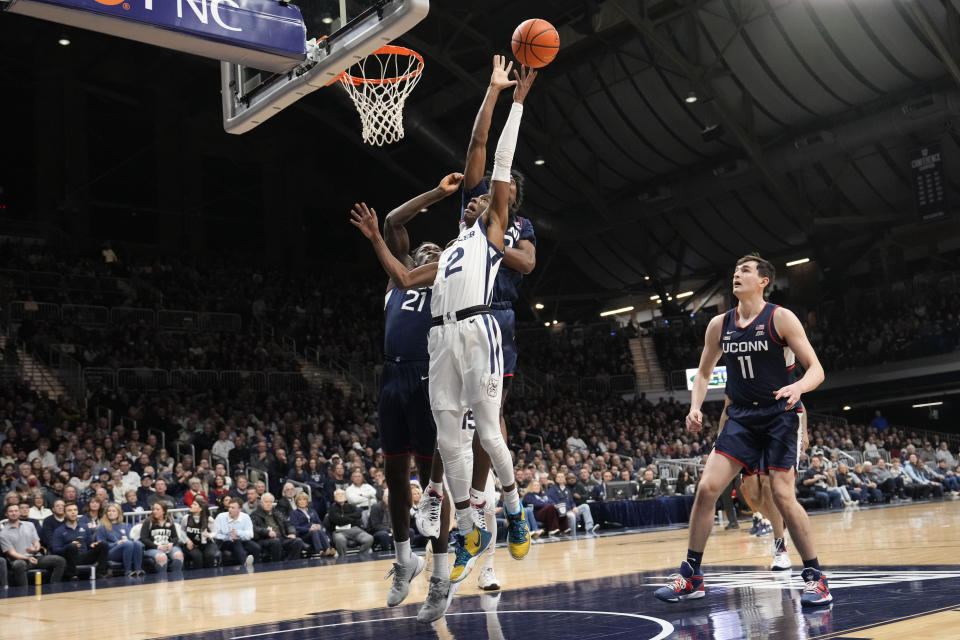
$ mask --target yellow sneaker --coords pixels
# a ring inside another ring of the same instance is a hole
[[[530,534],[523,509],[516,513],[507,513],[508,526],[507,535],[508,546],[511,556],[515,559],[523,559],[529,551],[530,547]]]
[[[455,561],[450,574],[450,582],[454,584],[460,582],[468,576],[480,555],[491,541],[491,533],[474,525],[474,530],[465,535],[455,534]]]

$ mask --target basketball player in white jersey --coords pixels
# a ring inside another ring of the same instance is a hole
[[[489,309],[493,285],[503,254],[513,159],[525,98],[538,72],[524,68],[515,73],[514,103],[497,145],[492,180],[492,191],[488,207],[474,216],[465,216],[463,228],[458,238],[443,252],[438,265],[427,265],[409,271],[391,254],[380,235],[375,212],[358,203],[352,213],[352,222],[369,238],[382,265],[400,289],[432,285],[431,311],[434,318],[427,344],[430,355],[429,390],[431,405],[438,430],[438,445],[457,512],[456,559],[449,579],[455,584],[464,579],[492,539],[489,532],[476,526],[469,496],[472,472],[465,452],[471,445],[473,434],[461,426],[468,407],[473,410],[477,434],[501,482],[508,525],[508,547],[514,558],[524,558],[531,544],[515,481],[512,458],[500,431],[499,412],[502,388],[502,348],[499,328]]]

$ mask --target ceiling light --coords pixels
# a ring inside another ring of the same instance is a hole
[[[676,295],[676,299],[680,299],[692,296],[695,293],[692,291],[688,291]]]
[[[695,92],[696,91],[691,90],[688,94],[685,100],[686,103],[691,104],[698,102],[698,98]]]
[[[550,326],[550,322],[545,322],[544,325],[545,327],[549,327]]]
[[[796,266],[801,264],[805,264],[811,260],[808,258],[801,258],[803,259],[799,259],[787,262],[786,265],[788,267]]]
[[[541,157],[537,157],[533,162],[533,164],[537,166],[541,166],[545,164],[545,160]]]
[[[605,311],[600,313],[600,316],[603,317],[614,315],[631,311],[635,308],[632,306],[627,306],[621,308]]]
[[[660,299],[660,296],[658,295],[654,295],[649,298],[652,301],[656,301]]]
[[[328,25],[332,23],[333,19],[329,14],[325,14],[321,19],[322,24]]]
[[[535,308],[538,310],[542,310],[544,309],[544,305],[543,304],[538,302],[538,303],[535,304]]]
[[[552,322],[553,325],[556,325],[558,322],[555,318]]]
[[[62,46],[68,46],[72,43],[71,42],[68,37],[62,37],[58,40],[58,44]]]
[[[939,406],[945,404],[941,401],[932,402],[922,403],[912,405],[912,408],[923,408],[928,407]]]
[[[843,408],[844,411],[848,411],[851,410],[851,406],[847,405],[844,405]]]
[[[644,280],[647,281],[651,280],[650,279],[650,276],[644,276]]]
[[[421,213],[425,213],[429,210],[426,207],[424,208],[422,208],[418,211]]]

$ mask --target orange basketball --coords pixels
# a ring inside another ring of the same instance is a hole
[[[536,68],[544,67],[553,61],[559,50],[559,34],[552,24],[542,19],[530,19],[521,23],[515,30],[512,37],[512,48],[515,58],[523,65]]]

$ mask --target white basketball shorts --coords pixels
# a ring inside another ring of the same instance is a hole
[[[431,409],[438,411],[450,411],[465,410],[481,403],[495,403],[499,406],[502,393],[503,358],[499,325],[491,314],[480,314],[458,321],[446,322],[442,325],[432,327],[428,335],[429,369],[429,390]]]

